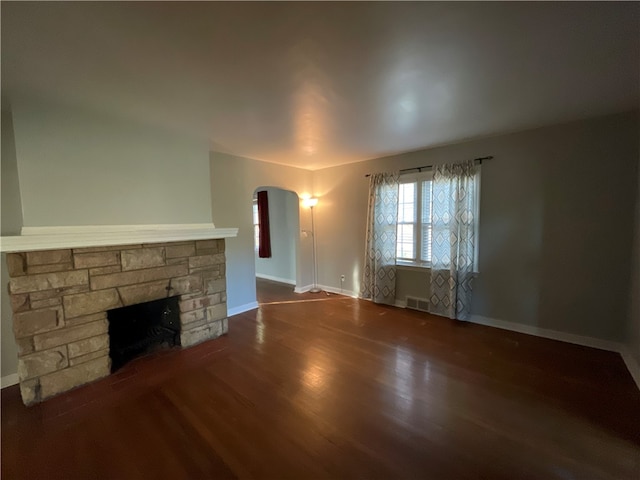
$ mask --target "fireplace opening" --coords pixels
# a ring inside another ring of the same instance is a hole
[[[111,372],[115,372],[128,362],[133,359],[161,348],[169,348],[180,344],[180,323],[178,297],[171,297],[163,299],[110,310],[107,312],[109,325],[110,355],[112,363]]]

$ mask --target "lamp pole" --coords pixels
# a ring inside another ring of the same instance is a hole
[[[312,233],[313,239],[313,243],[312,247],[313,251],[313,287],[309,291],[312,293],[318,293],[322,291],[317,285],[317,264],[316,247],[317,249],[316,242],[316,234],[314,220],[314,205],[310,206],[311,212]]]

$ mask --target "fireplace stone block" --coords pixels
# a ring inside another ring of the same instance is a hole
[[[52,289],[82,285],[88,285],[89,281],[88,270],[75,270],[73,271],[65,271],[42,274],[26,275],[12,278],[9,283],[9,290],[10,294],[15,294],[35,292]]]
[[[117,290],[122,301],[122,306],[129,306],[154,300],[165,297],[167,292],[170,291],[170,279],[152,282],[119,287]]]
[[[68,360],[67,348],[61,346],[24,356],[19,361],[18,369],[20,377],[27,379],[41,376],[67,367],[69,363]]]
[[[55,329],[62,325],[62,312],[55,309],[45,309],[43,310],[32,310],[14,314],[14,331],[16,338],[20,338]]]
[[[122,271],[137,270],[153,267],[161,266],[165,266],[165,247],[157,247],[153,248],[144,248],[141,250],[126,250],[122,251]]]
[[[108,251],[104,252],[74,253],[74,265],[76,269],[87,268],[93,268],[111,266],[117,265],[119,268],[121,263],[120,256],[120,251]]]
[[[181,336],[181,345],[184,347],[192,346],[207,340],[218,337],[227,332],[223,330],[223,325],[221,320],[210,322],[186,331],[182,331]]]
[[[78,365],[68,367],[43,376],[39,378],[39,390],[40,398],[44,399],[71,389],[80,385],[94,381],[109,375],[110,373],[110,361],[107,350],[106,354],[100,357]]]
[[[117,290],[114,288],[65,296],[63,300],[65,315],[67,318],[71,318],[100,312],[115,308],[122,306],[122,302]]]

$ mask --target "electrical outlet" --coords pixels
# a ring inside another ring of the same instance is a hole
[[[345,275],[341,275],[340,279],[342,283],[343,282],[345,281]]]

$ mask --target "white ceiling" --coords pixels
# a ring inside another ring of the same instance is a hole
[[[311,169],[357,161],[398,152],[635,108],[639,102],[639,3],[236,3],[9,3],[2,1],[2,88],[5,99],[17,94],[35,95],[198,135],[206,135],[214,148],[248,157]]]

